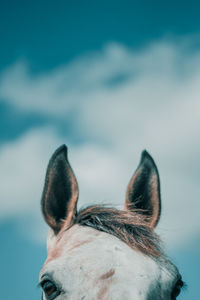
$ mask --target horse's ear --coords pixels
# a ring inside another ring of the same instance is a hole
[[[76,208],[78,197],[78,186],[77,181],[70,165],[67,158],[67,148],[64,144],[55,151],[50,160],[47,169],[45,181],[41,202],[42,212],[45,219],[47,223],[53,230],[56,235],[59,232],[62,226],[64,221],[70,225],[74,218],[76,214]]]
[[[150,226],[150,227],[154,228],[157,224],[160,218],[161,206],[160,189],[159,174],[156,165],[154,161],[147,151],[144,150],[142,153],[141,158],[139,165],[137,169],[133,175],[128,185],[126,193],[125,210],[137,210],[141,213],[146,216],[146,219]]]

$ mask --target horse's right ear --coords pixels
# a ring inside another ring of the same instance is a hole
[[[141,157],[139,165],[137,169],[133,175],[129,183],[126,194],[125,209],[128,210],[137,210],[145,216],[148,223],[150,227],[154,228],[157,224],[159,220],[161,211],[160,183],[158,170],[155,163],[153,159],[147,151],[143,151]]]
[[[68,161],[67,156],[67,148],[64,144],[55,151],[50,160],[47,169],[44,187],[41,202],[42,211],[44,218],[47,223],[53,230],[56,235],[59,232],[64,222],[70,225],[72,222],[76,214],[76,209],[78,197],[78,184],[72,169]]]

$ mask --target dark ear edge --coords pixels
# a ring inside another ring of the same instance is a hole
[[[126,193],[125,208],[127,210],[137,211],[137,209],[141,213],[146,216],[146,219],[150,227],[154,228],[157,224],[160,218],[161,210],[160,182],[158,170],[155,163],[153,159],[148,152],[144,150],[141,155],[141,159],[138,167],[132,177],[128,185]]]
[[[41,201],[41,205],[42,211],[44,218],[47,223],[53,230],[56,235],[62,227],[64,223],[70,224],[75,216],[78,197],[78,186],[76,178],[70,165],[67,158],[67,149],[66,145],[62,145],[55,151],[50,160],[47,168],[44,187],[42,196]]]

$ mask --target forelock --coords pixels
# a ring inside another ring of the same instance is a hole
[[[118,238],[132,248],[141,252],[148,256],[157,257],[162,257],[162,252],[160,246],[160,239],[155,233],[149,225],[145,217],[142,213],[142,211],[134,211],[132,212],[98,205],[94,206],[90,206],[84,209],[80,210],[74,220],[74,224],[77,224],[83,226],[87,226],[95,229],[112,235]]]

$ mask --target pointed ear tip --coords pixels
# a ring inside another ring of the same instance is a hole
[[[148,154],[148,152],[145,148],[142,152],[142,156]]]
[[[59,153],[63,153],[61,152],[66,153],[67,151],[67,146],[64,144],[61,145],[61,146],[57,148],[56,152]]]
[[[144,150],[143,149],[141,156],[141,158],[139,166],[149,166],[151,169],[151,171],[156,173],[158,178],[159,181],[159,174],[157,166],[154,160],[151,155],[150,155],[148,151]]]
[[[147,150],[145,149],[144,149],[141,154],[141,161],[142,161],[146,158],[153,160],[151,156]]]
[[[61,151],[66,152],[67,150],[67,146],[64,144],[63,144],[57,149],[59,152],[63,152]]]
[[[147,150],[143,150],[141,156],[140,164],[145,163],[143,162],[147,162],[151,164],[152,166],[156,167],[156,164],[153,158],[149,153]]]
[[[64,144],[62,145],[56,149],[52,156],[52,158],[53,160],[61,154],[62,155],[63,154],[66,158],[67,156],[67,146]]]

